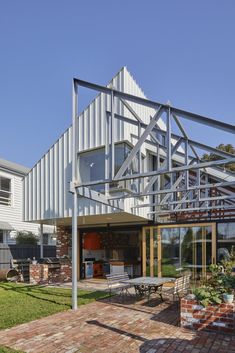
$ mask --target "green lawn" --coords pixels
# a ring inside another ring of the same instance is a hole
[[[27,322],[46,316],[59,312],[71,309],[71,289],[53,288],[35,285],[36,286],[29,285],[6,283],[0,282],[0,329],[4,329],[23,323]],[[91,292],[78,290],[78,305],[83,305],[104,297],[107,296],[107,293],[98,291]],[[5,351],[0,347],[0,353]]]
[[[0,346],[0,353],[25,353],[22,351],[14,350],[10,348],[2,346]]]

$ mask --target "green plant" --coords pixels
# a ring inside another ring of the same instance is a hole
[[[235,287],[235,277],[230,275],[225,275],[222,277],[223,285],[223,293],[232,294],[233,294]]]
[[[205,307],[209,305],[210,304],[220,304],[222,301],[221,296],[221,292],[211,286],[208,285],[206,285],[193,289],[193,294],[195,294],[197,300]]]
[[[30,232],[23,231],[19,231],[16,236],[16,243],[20,245],[37,245],[38,239],[38,235],[37,237],[34,233]]]
[[[211,266],[210,264],[209,270],[211,274],[211,277],[204,282],[204,285],[209,285],[209,286],[222,292],[223,285],[223,278],[225,274],[225,270],[223,266],[221,265],[216,264],[212,264]]]
[[[211,277],[205,281],[200,287],[194,289],[193,292],[195,294],[196,298],[203,306],[207,306],[210,304],[220,304],[222,301],[222,294],[232,294],[235,288],[235,277],[231,275],[232,269],[232,261],[225,260],[220,264],[214,264],[210,265],[209,269],[211,274]]]

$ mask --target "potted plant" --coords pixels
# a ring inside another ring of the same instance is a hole
[[[223,291],[224,291],[222,295],[225,303],[233,303],[234,299],[235,280],[235,277],[230,275],[224,275],[223,278]]]

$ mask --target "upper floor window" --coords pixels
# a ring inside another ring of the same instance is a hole
[[[11,206],[12,200],[11,183],[11,179],[1,176],[0,177],[0,205],[2,205]]]
[[[79,170],[82,182],[97,181],[105,179],[105,151],[104,147],[85,152],[81,152],[79,156]],[[115,174],[119,170],[122,164],[127,157],[132,148],[125,143],[119,143],[115,145]],[[124,175],[129,174],[133,174],[138,172],[138,160],[135,156],[132,161],[124,174]],[[105,184],[100,184],[98,185],[92,186],[92,189],[102,193],[104,193],[105,189]],[[116,188],[118,183],[114,183],[110,185],[110,188]],[[123,187],[128,188],[129,183],[125,182],[127,183],[123,183]]]

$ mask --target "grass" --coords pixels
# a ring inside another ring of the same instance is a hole
[[[28,285],[0,282],[0,329],[9,328],[19,324],[24,323],[59,312],[71,309],[71,289],[54,288],[35,285]],[[108,294],[104,292],[96,291],[92,291],[94,292],[78,290],[78,305],[82,305],[87,304],[95,300],[103,298]],[[2,351],[0,347],[0,352],[8,353],[8,351]]]
[[[23,351],[15,350],[12,349],[7,347],[1,346],[0,347],[0,353],[24,353]]]

